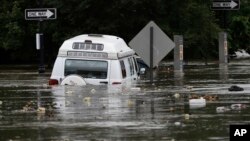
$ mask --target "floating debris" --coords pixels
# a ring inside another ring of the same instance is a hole
[[[27,102],[25,106],[22,108],[21,112],[35,112],[36,106],[36,104],[32,101],[28,101],[30,102]]]
[[[205,107],[207,105],[190,105],[189,108],[192,109],[197,109]]]
[[[232,104],[231,107],[232,110],[239,110],[246,109],[248,107],[244,104]]]
[[[250,56],[249,52],[248,54],[244,49],[242,49],[237,51],[236,50],[235,55],[237,59],[245,58],[249,58]]]
[[[180,94],[179,93],[175,93],[173,96],[174,98],[179,99],[180,98]]]
[[[90,106],[91,106],[91,97],[84,97],[83,100],[82,100],[85,105]]]
[[[141,88],[137,87],[134,87],[130,89],[133,91],[141,91]]]
[[[91,89],[90,93],[91,92],[93,94],[97,93],[96,92],[96,90],[95,89]]]
[[[198,99],[202,97],[194,94],[193,94],[189,96],[189,99]]]
[[[70,101],[65,101],[65,106],[68,106],[72,103]]]
[[[216,109],[217,114],[218,113],[224,113],[232,110],[228,107],[222,106],[218,107]]]
[[[234,85],[229,88],[227,89],[230,91],[243,91],[244,89],[236,85]]]
[[[189,120],[190,118],[190,114],[184,114],[184,118],[185,120]]]
[[[44,88],[48,88],[50,86],[47,84],[42,84],[43,89]]]
[[[190,86],[188,85],[184,87],[187,89],[192,90],[193,88],[193,86]]]
[[[180,126],[181,124],[181,122],[175,122],[174,125],[176,126]]]
[[[73,94],[75,92],[73,91],[66,91],[65,93],[69,96]]]
[[[103,120],[104,118],[100,116],[95,116],[94,118],[98,120]]]
[[[102,107],[104,109],[106,109],[107,105],[105,104],[103,104]]]
[[[247,105],[245,104],[233,104],[229,107],[230,106],[226,107],[226,106],[217,107],[216,110],[217,113],[222,113],[227,112],[232,110],[237,111],[239,111],[247,108]]]
[[[195,109],[202,108],[206,106],[206,100],[202,97],[198,98],[200,99],[189,99],[189,105],[190,109]]]
[[[189,99],[198,99],[202,98],[208,101],[215,101],[219,99],[220,98],[216,95],[209,95],[201,96],[194,94],[193,94],[189,96]]]
[[[176,109],[173,107],[171,107],[165,110],[168,112],[174,112]]]
[[[129,99],[127,102],[128,107],[132,107],[134,104],[134,102],[133,101]]]
[[[145,101],[143,100],[137,99],[136,101],[136,105],[140,106],[138,105],[144,105],[145,103]]]
[[[218,96],[206,95],[202,97],[208,101],[215,101],[219,99]]]
[[[195,104],[193,105],[197,104],[199,105],[202,104],[206,104],[206,99],[205,99],[202,97],[201,97],[197,99],[189,99],[189,104]]]
[[[37,112],[37,113],[42,114],[44,114],[46,112],[46,108],[44,107],[38,107]]]
[[[51,103],[52,108],[55,109],[60,107],[60,105],[56,102],[52,102],[54,103]]]
[[[84,97],[84,99],[82,99],[86,102],[89,102],[91,99],[91,97]]]

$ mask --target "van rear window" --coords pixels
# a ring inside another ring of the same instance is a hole
[[[84,78],[101,79],[106,79],[107,77],[108,63],[107,61],[89,60],[83,60],[71,59],[67,59],[65,63],[65,76],[72,74],[77,74],[83,77]]]

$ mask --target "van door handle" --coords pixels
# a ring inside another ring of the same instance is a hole
[[[108,84],[108,82],[106,81],[100,81],[100,83],[104,84]]]

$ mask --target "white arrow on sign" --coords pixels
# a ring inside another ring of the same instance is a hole
[[[54,15],[54,13],[47,9],[47,11],[32,11],[27,13],[28,15],[26,16],[31,17],[45,17],[49,18]]]
[[[235,8],[238,4],[236,2],[232,1],[230,2],[213,2],[213,7],[219,7],[226,8],[230,7],[231,9]]]
[[[46,13],[47,18],[48,18],[54,15],[54,13],[49,10],[47,10]]]

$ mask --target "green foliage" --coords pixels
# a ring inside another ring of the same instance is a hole
[[[205,60],[213,58],[218,58],[218,32],[222,31],[221,27],[223,22],[223,13],[220,11],[212,11],[210,7],[212,1],[204,0],[176,0],[172,1],[162,0],[112,0],[106,1],[84,0],[38,0],[34,1],[30,0],[2,0],[0,7],[0,50],[9,53],[13,62],[21,59],[28,61],[35,57],[36,53],[35,46],[35,35],[37,28],[37,21],[25,21],[24,16],[24,10],[28,8],[38,8],[38,1],[43,1],[43,7],[53,7],[57,8],[57,19],[49,21],[42,21],[42,29],[45,36],[45,48],[47,57],[53,56],[50,60],[56,56],[58,49],[64,40],[80,34],[92,33],[116,35],[124,38],[127,43],[151,20],[155,21],[163,30],[168,36],[172,37],[177,34],[184,35],[185,58],[202,58]],[[250,18],[249,20],[250,10],[249,1],[241,1],[241,9],[238,11],[227,11],[227,17],[228,31],[230,39],[230,48],[231,52],[241,48],[249,50],[250,46]]]
[[[1,23],[0,29],[1,27],[0,40],[0,47],[1,47],[7,50],[12,49],[17,49],[22,47],[22,44],[24,32],[20,24],[21,24],[21,19],[23,16],[20,9],[20,5],[19,1],[15,1],[14,0],[13,5],[8,5],[5,7],[1,8],[4,12],[5,13],[1,13],[0,20],[4,22]]]
[[[230,38],[231,46],[232,44],[231,52],[241,49],[245,49],[246,51],[250,52],[250,14],[250,2],[248,1],[241,1],[241,10],[238,11],[231,14],[230,24],[229,28]]]
[[[230,28],[231,42],[232,45],[234,50],[242,49],[249,50],[250,48],[250,30],[250,17],[240,16],[236,16],[238,17],[233,17],[230,27]]]
[[[206,62],[208,58],[215,58],[217,55],[217,46],[215,41],[218,39],[218,33],[220,29],[217,24],[215,24],[216,20],[214,16],[214,14],[206,4],[202,3],[192,3],[188,5],[186,10],[187,14],[186,15],[185,14],[186,18],[185,24],[186,23],[184,34],[185,39],[188,41],[186,44],[194,53],[198,57],[202,57]]]

